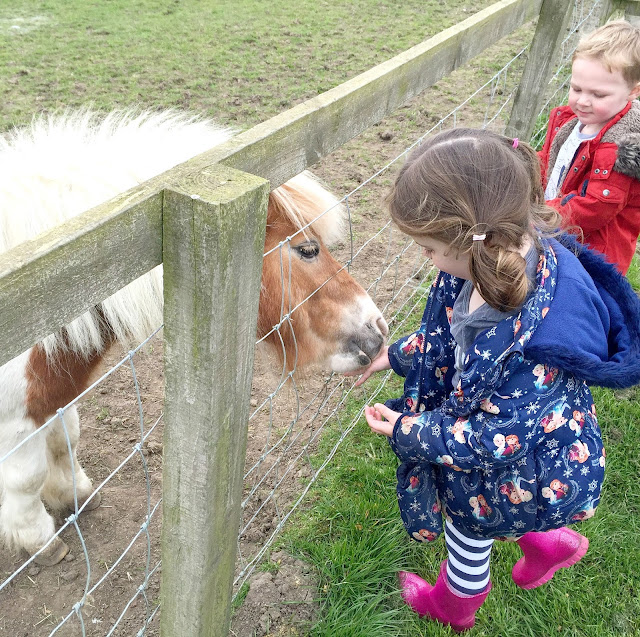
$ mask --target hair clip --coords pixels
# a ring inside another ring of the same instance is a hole
[[[474,241],[484,241],[486,238],[486,234],[473,234],[472,239]]]
[[[512,145],[514,149],[518,148],[519,143],[519,139],[517,137],[513,139],[513,141]]]

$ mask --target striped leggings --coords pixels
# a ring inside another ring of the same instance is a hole
[[[483,592],[489,582],[490,575],[489,564],[493,539],[482,539],[470,537],[447,521],[445,525],[445,540],[448,553],[447,566],[447,577],[450,588],[457,594],[461,596],[472,596]]]

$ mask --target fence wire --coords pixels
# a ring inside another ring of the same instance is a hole
[[[77,491],[77,472],[72,471],[74,500],[73,511],[63,520],[56,533],[42,549],[24,561],[0,583],[0,635],[4,627],[2,607],[25,599],[34,603],[24,609],[24,634],[75,635],[143,635],[159,611],[159,542],[161,491],[158,475],[159,461],[150,466],[149,457],[158,451],[162,419],[161,414],[151,419],[144,405],[136,362],[158,333],[160,328],[118,362],[85,391],[0,459],[0,464],[55,433],[55,427],[62,429],[69,461],[73,465],[72,433],[67,423],[74,417],[74,410],[80,407],[83,433],[79,448],[86,447],[82,464],[96,471],[101,479],[95,481],[92,493],[82,502]],[[35,560],[60,538],[71,549],[59,566],[40,567]],[[41,593],[53,584],[60,587],[61,595],[40,604],[37,598],[48,599]],[[103,405],[116,405],[111,398],[114,391],[126,396],[113,409]],[[102,494],[101,504],[95,511],[84,513],[98,497]],[[22,634],[13,626],[12,636]],[[120,492],[124,489],[131,493],[131,497]],[[110,414],[117,409],[120,416]],[[120,606],[113,604],[114,596]],[[0,575],[4,576],[4,563]]]
[[[162,386],[161,361],[162,343],[158,331],[116,363],[96,383],[0,460],[0,464],[58,426],[64,434],[69,458],[73,463],[72,441],[67,424],[72,409],[80,409],[83,433],[80,445],[82,460],[94,480],[94,492],[104,494],[100,506],[90,513],[91,498],[82,501],[74,487],[74,511],[62,520],[55,537],[61,537],[72,549],[61,565],[49,569],[36,566],[33,556],[24,561],[0,548],[0,634],[30,635],[158,635],[161,512]],[[297,359],[274,369],[273,359],[258,357],[254,374],[248,444],[234,586],[236,595],[246,583],[341,445],[362,417],[362,408],[345,407],[354,396],[353,379],[338,374],[298,373]],[[348,239],[332,251],[342,267],[364,286],[390,324],[389,342],[412,329],[423,307],[433,274],[417,247],[384,220],[371,222],[372,208],[377,210],[395,172],[409,152],[434,132],[461,125],[503,131],[528,50],[523,46],[467,98],[433,122],[424,133],[364,179],[341,200],[349,227]],[[572,21],[553,77],[550,83],[533,141],[539,144],[545,133],[544,122],[551,107],[565,101],[572,52],[581,34],[596,27],[601,0],[575,0]],[[257,344],[260,351],[269,339],[283,348],[287,339],[293,337],[295,357],[296,321],[302,306],[322,291],[327,281],[295,306],[283,292],[280,320]],[[271,251],[280,261],[283,291],[292,286],[289,280],[292,236]],[[387,383],[391,372],[369,382],[366,396],[358,392],[358,405],[374,402]],[[19,605],[25,610],[21,626],[6,623],[2,609],[5,604]],[[434,88],[425,97],[416,99],[412,107],[425,110]],[[365,235],[361,229],[366,219],[374,230]],[[332,444],[325,446],[326,431],[332,430]],[[46,589],[59,590],[55,596],[44,595]]]
[[[385,386],[392,373],[387,373],[376,382],[368,380],[369,394],[358,394],[358,403],[362,406],[353,413],[343,409],[353,394],[353,380],[332,373],[302,393],[294,377],[283,374],[273,390],[256,405],[250,421],[250,430],[267,431],[255,460],[250,459],[245,478],[244,516],[238,543],[238,569],[234,583],[238,592],[268,552],[288,519],[302,502],[321,472],[329,463],[344,440],[363,417],[363,406],[372,403]],[[367,290],[383,313],[390,326],[389,342],[406,332],[418,313],[422,311],[432,275],[431,269],[412,242],[405,239],[387,221],[380,229],[357,245],[351,233],[349,244],[342,250],[345,266],[358,280],[367,282]],[[443,116],[422,135],[346,195],[342,201],[349,217],[349,226],[357,229],[371,204],[371,192],[382,193],[390,182],[390,177],[409,153],[427,137],[442,130],[462,125],[504,131],[528,50],[528,45],[519,50],[500,69],[475,91]],[[561,57],[548,89],[549,95],[543,108],[547,111],[567,99],[555,86],[563,75],[580,35],[596,26],[600,1],[575,0],[571,24],[563,43]],[[336,442],[318,458],[318,440],[327,427],[337,431]],[[276,408],[280,392],[292,396],[292,412],[286,421],[286,408]],[[366,265],[379,262],[379,273],[375,276]],[[289,254],[288,246],[282,245],[280,249]],[[380,206],[381,194],[374,205]],[[296,483],[300,486],[297,490],[290,486]]]

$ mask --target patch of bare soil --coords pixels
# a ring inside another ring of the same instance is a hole
[[[234,637],[290,636],[305,634],[316,615],[318,588],[317,579],[309,565],[280,551],[272,553],[270,559],[263,565],[268,569],[255,574],[250,581],[250,588],[241,606],[234,615],[230,635]]]
[[[113,474],[103,488],[101,507],[80,516],[77,529],[72,525],[61,535],[71,550],[66,559],[54,567],[27,566],[0,594],[0,637],[38,637],[50,634],[67,615],[69,619],[54,633],[59,636],[135,635],[152,616],[145,635],[158,636],[159,570],[160,551],[163,379],[161,337],[156,337],[149,348],[133,359],[142,402],[138,406],[132,369],[125,364],[82,400],[80,407],[82,435],[79,447],[80,461],[96,486]],[[323,374],[310,375],[301,385],[279,391],[273,402],[267,399],[278,383],[279,371],[270,360],[258,359],[253,381],[252,409],[256,412],[250,423],[246,469],[250,470],[279,439],[291,443],[290,459],[268,458],[246,478],[246,506],[237,568],[242,570],[280,524],[283,509],[296,499],[313,471],[307,459],[295,457],[302,445],[312,441],[319,417],[329,413]],[[506,40],[405,107],[313,168],[338,193],[346,195],[406,148],[468,95],[470,86],[479,86],[503,63],[517,53],[529,34],[525,30]],[[240,637],[306,635],[319,609],[317,580],[308,565],[280,551],[275,553],[248,579],[249,591],[234,615],[231,634]],[[395,167],[349,198],[354,234],[354,246],[360,251],[352,267],[352,275],[366,287],[381,278],[371,290],[381,308],[410,276],[411,264],[383,273],[404,242],[397,232],[370,240],[388,220],[381,203],[395,171]],[[482,125],[491,87],[459,115],[457,124]],[[21,567],[25,558],[0,547],[0,582]],[[349,241],[335,252],[342,261],[352,254]],[[311,405],[302,415],[300,393],[310,397]],[[72,607],[95,587],[77,613]],[[115,352],[106,361],[110,367],[121,358]]]

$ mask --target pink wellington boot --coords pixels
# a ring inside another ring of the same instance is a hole
[[[456,594],[450,589],[447,581],[446,560],[442,562],[440,572],[435,585],[433,586],[415,574],[402,571],[398,574],[404,601],[417,613],[422,617],[426,617],[444,624],[449,624],[457,633],[471,628],[475,622],[475,613],[484,602],[491,588],[490,582],[483,592],[473,596],[463,597]]]
[[[589,543],[588,539],[575,531],[566,527],[543,532],[528,532],[517,541],[525,554],[514,566],[512,570],[512,579],[520,587],[524,589],[533,589],[549,581],[557,570],[574,565],[586,554]]]

